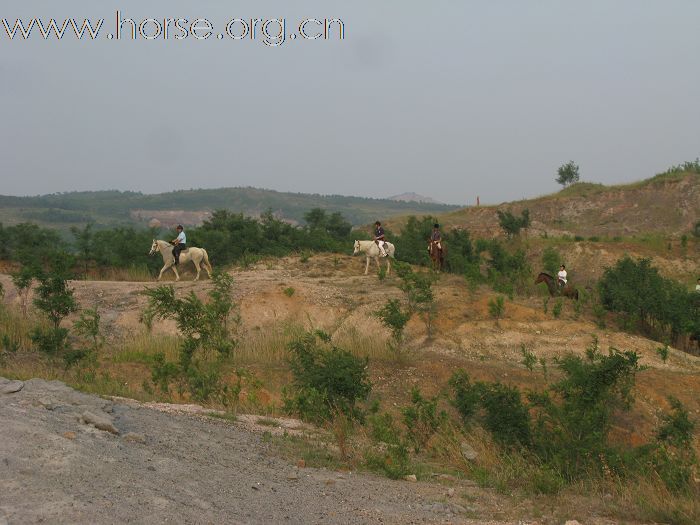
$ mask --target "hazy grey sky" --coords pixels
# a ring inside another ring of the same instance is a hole
[[[634,181],[700,155],[700,3],[696,0],[619,0],[347,1],[60,1],[2,0],[0,15],[12,24],[19,17],[106,19],[98,41],[43,40],[37,32],[28,41],[10,41],[0,23],[0,194],[18,195],[107,188],[156,192],[200,187],[253,186],[289,191],[381,196],[413,191],[450,203],[499,202],[553,191],[556,168],[571,158],[580,164],[583,180],[610,183]],[[287,18],[289,34],[303,18],[341,18],[345,24],[345,41],[289,41],[273,49],[259,41],[205,40],[115,41],[105,36],[114,30],[116,9],[129,18],[208,18],[218,32],[233,18]]]

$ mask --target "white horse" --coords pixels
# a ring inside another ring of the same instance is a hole
[[[176,277],[176,281],[180,281],[180,277],[178,273],[173,252],[174,245],[166,241],[154,239],[152,245],[149,255],[153,255],[158,251],[160,251],[164,264],[157,279],[160,281],[163,274],[167,269],[172,269]],[[212,268],[209,262],[208,255],[204,248],[190,247],[180,253],[179,259],[179,263],[182,264],[192,261],[196,269],[196,276],[194,280],[197,281],[200,276],[200,264],[203,264],[210,278],[212,274]]]
[[[371,240],[355,240],[354,245],[354,250],[353,255],[356,255],[360,253],[364,253],[366,257],[366,266],[364,274],[367,275],[370,262],[370,259],[373,258],[379,269],[380,267],[379,259],[382,256],[379,248],[375,241]],[[390,259],[394,258],[395,246],[388,242],[384,242],[384,248],[387,254],[387,275],[390,275],[391,263]]]

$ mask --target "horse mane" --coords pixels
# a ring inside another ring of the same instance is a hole
[[[540,272],[539,276],[540,275],[543,275],[550,278],[550,279],[554,279],[555,278],[551,275],[545,272]]]

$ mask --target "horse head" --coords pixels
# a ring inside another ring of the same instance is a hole
[[[153,239],[152,245],[150,250],[149,255],[154,255],[159,249],[158,243],[156,239]]]
[[[540,273],[536,279],[534,284],[538,284],[543,282],[547,283],[554,279],[548,274],[543,272],[541,273]]]
[[[356,255],[361,252],[361,245],[359,240],[355,240],[354,243],[354,250],[353,255]]]

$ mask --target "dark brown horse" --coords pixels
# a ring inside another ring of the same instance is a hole
[[[431,259],[433,265],[433,269],[439,272],[443,270],[444,266],[445,258],[447,252],[447,248],[444,241],[429,241],[428,252]],[[440,243],[441,248],[437,247]]]
[[[558,280],[545,272],[540,273],[535,281],[535,285],[544,282],[547,286],[550,296],[561,295],[575,300],[579,300],[579,293],[576,288],[568,284],[563,287],[558,286]]]

